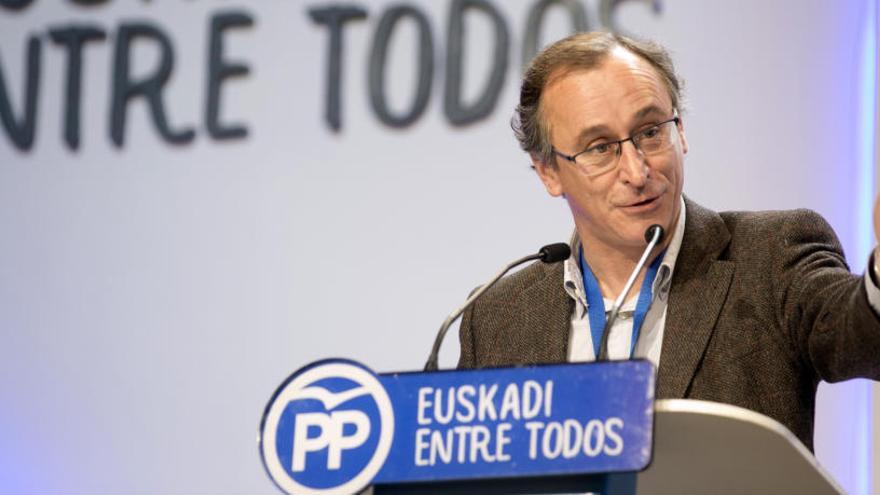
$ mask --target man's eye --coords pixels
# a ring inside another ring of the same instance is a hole
[[[660,132],[660,130],[658,126],[654,126],[645,130],[641,133],[641,136],[646,139],[650,139],[658,136]]]
[[[607,143],[602,143],[600,144],[594,145],[588,148],[587,148],[586,152],[589,154],[598,155],[605,154],[611,151],[611,145]]]

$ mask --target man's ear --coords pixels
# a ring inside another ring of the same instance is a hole
[[[534,168],[545,187],[548,193],[552,196],[557,197],[562,196],[564,192],[562,186],[560,179],[558,166],[554,163],[546,163],[535,155],[531,155],[531,160]]]

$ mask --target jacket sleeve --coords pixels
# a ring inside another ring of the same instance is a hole
[[[782,275],[776,288],[780,325],[788,333],[800,356],[809,362],[819,378],[831,382],[860,377],[880,380],[880,320],[868,303],[864,278],[850,273],[843,256],[842,248],[832,229],[822,217],[812,211],[800,210],[793,213],[795,217],[779,226],[781,245],[777,258]]]

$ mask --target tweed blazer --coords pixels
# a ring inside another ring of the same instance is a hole
[[[857,377],[880,379],[880,320],[868,304],[863,278],[850,273],[835,233],[823,218],[810,210],[767,212],[713,212],[685,199],[687,211],[684,238],[672,277],[657,380],[656,397],[698,399],[734,404],[772,417],[790,429],[808,448],[812,449],[815,394],[819,380],[834,382]],[[536,263],[501,280],[464,314],[460,328],[461,352],[459,366],[465,368],[566,362],[573,302],[563,289],[563,265]]]

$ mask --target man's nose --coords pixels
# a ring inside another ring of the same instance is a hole
[[[641,187],[646,184],[649,174],[649,168],[644,155],[635,145],[632,140],[621,143],[619,162],[619,173],[622,180],[627,183],[635,187]]]

